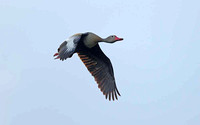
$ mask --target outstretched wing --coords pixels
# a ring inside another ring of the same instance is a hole
[[[74,53],[76,49],[78,42],[80,41],[81,35],[75,35],[71,37],[67,40],[62,43],[58,49],[58,53],[55,53],[54,56],[58,56],[54,59],[59,59],[63,61],[64,60],[72,56]]]
[[[95,80],[98,84],[98,86],[103,93],[106,97],[106,100],[108,96],[110,101],[112,96],[113,101],[116,97],[117,100],[117,93],[120,97],[120,94],[117,88],[115,81],[113,69],[112,65],[109,58],[103,53],[98,44],[95,47],[91,48],[85,48],[79,51],[78,50],[78,54],[80,58],[87,68],[92,75],[93,77],[94,75]]]

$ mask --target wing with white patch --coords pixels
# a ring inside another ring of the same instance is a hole
[[[62,43],[58,49],[58,53],[54,54],[54,56],[58,56],[54,59],[59,59],[63,61],[63,60],[67,60],[66,59],[71,57],[74,53],[78,43],[80,41],[81,35],[75,35],[71,37],[67,40]]]

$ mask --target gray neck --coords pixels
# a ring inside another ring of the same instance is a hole
[[[106,38],[102,38],[102,40],[100,41],[97,42],[103,42],[110,43],[108,39],[108,37]]]
[[[102,41],[100,42],[112,43],[116,42],[110,37],[109,37],[102,39]]]

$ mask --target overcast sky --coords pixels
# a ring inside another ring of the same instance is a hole
[[[126,125],[200,125],[200,29],[200,3],[196,0],[169,0],[165,1],[157,0],[81,0],[58,0],[54,2],[47,0],[0,0],[0,110],[0,125],[107,125],[105,124]],[[93,78],[87,70],[76,54],[71,58],[65,61],[54,60],[53,55],[57,50],[58,46],[67,38],[75,33],[92,31],[102,37],[106,37],[114,34],[119,37],[123,37],[125,41],[112,44],[101,43],[100,45],[105,54],[110,58],[114,68],[116,82],[121,95],[118,101],[107,101],[99,89]]]

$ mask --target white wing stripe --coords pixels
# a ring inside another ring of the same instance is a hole
[[[81,37],[81,35],[76,35],[78,36],[73,36],[68,39],[65,41],[67,43],[63,46],[62,47],[61,45],[59,49],[61,50],[57,53],[59,53],[59,56],[61,60],[64,60],[70,57],[74,52]]]

